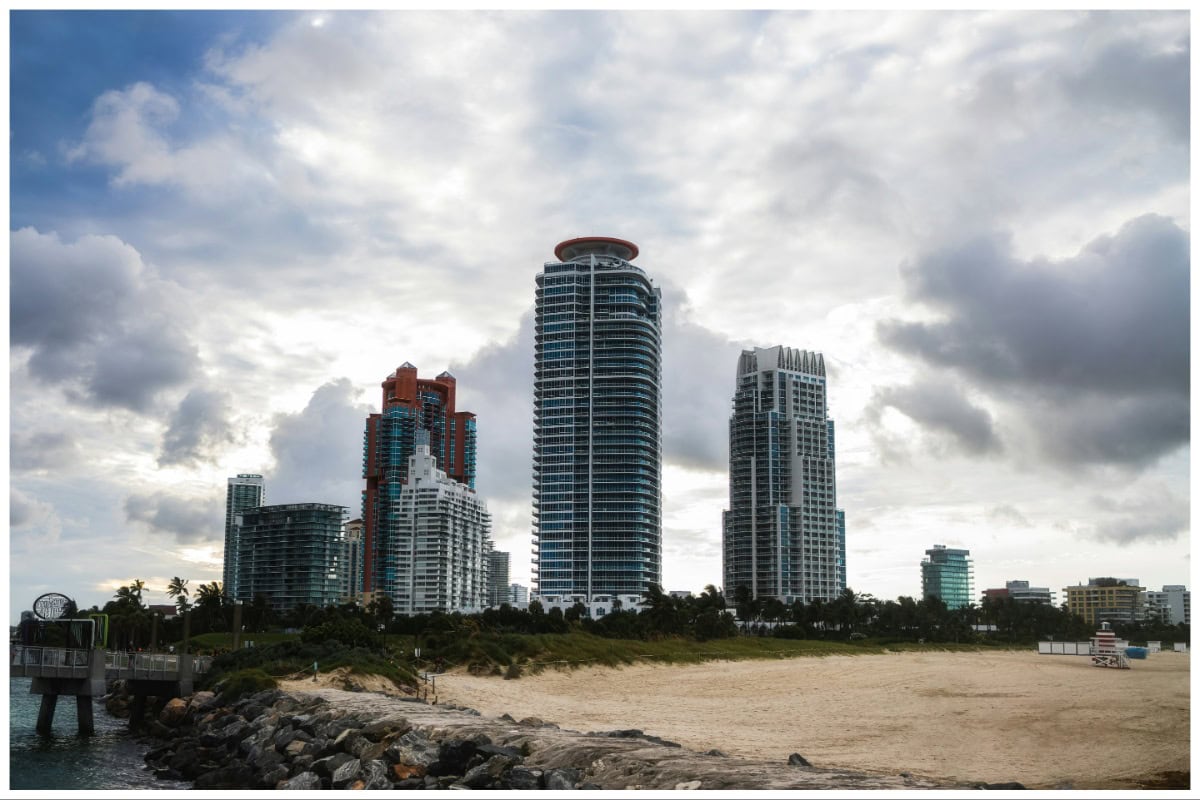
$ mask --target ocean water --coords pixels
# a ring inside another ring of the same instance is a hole
[[[188,790],[190,783],[157,780],[152,773],[144,769],[143,755],[155,746],[155,741],[134,736],[128,732],[127,720],[111,717],[99,701],[94,700],[94,736],[80,736],[77,732],[76,698],[62,696],[57,703],[52,736],[39,736],[35,731],[41,696],[29,693],[31,679],[10,677],[10,790],[98,790],[159,789]]]

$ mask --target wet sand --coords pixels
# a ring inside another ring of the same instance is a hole
[[[1094,668],[1087,657],[1041,655],[1031,652],[913,653],[710,663],[682,666],[589,667],[567,671],[551,670],[513,680],[456,673],[437,678],[439,701],[469,706],[488,716],[539,717],[570,729],[589,731],[636,728],[700,751],[716,748],[732,756],[784,760],[797,751],[816,766],[919,775],[963,781],[1018,781],[1030,787],[1128,788],[1159,774],[1190,771],[1190,655],[1167,652],[1155,654],[1125,670]]]

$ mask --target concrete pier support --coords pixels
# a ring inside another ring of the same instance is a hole
[[[39,713],[36,728],[37,733],[43,735],[51,735],[53,720],[58,699],[58,694],[47,693],[41,695],[41,699]]]
[[[78,732],[82,735],[93,735],[95,731],[94,724],[94,715],[93,698],[90,696],[79,695],[76,697],[78,728]]]

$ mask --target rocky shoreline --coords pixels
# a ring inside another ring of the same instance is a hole
[[[195,789],[609,789],[945,789],[950,788],[1023,789],[1020,784],[962,784],[911,775],[882,775],[813,767],[799,753],[782,763],[728,757],[716,750],[701,754],[636,730],[583,733],[565,730],[538,719],[484,718],[471,709],[430,705],[416,699],[320,688],[312,692],[266,691],[226,704],[207,691],[169,701],[145,729],[162,743],[144,756],[149,769],[162,778],[191,781]]]

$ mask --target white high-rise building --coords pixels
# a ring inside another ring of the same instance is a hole
[[[471,488],[448,477],[431,453],[428,438],[418,434],[415,453],[409,459],[408,482],[401,490],[397,508],[392,515],[395,526],[389,557],[395,565],[395,579],[391,595],[395,614],[418,614],[436,611],[474,613],[486,608],[488,599],[488,555],[491,551],[489,514],[485,504]]]
[[[1146,601],[1147,611],[1156,615],[1163,621],[1170,625],[1185,624],[1190,625],[1190,593],[1184,585],[1164,585],[1161,592],[1146,591]]]
[[[776,598],[784,602],[836,599],[846,586],[844,515],[837,509],[833,420],[828,419],[825,366],[822,354],[778,346],[744,351],[739,358],[730,428],[730,505],[723,518],[724,591],[731,597],[743,586],[754,597]]]
[[[239,474],[228,479],[225,521],[225,532],[223,562],[223,590],[229,598],[238,598],[238,572],[239,532],[236,518],[245,510],[265,505],[266,501],[263,476],[259,474]]]

